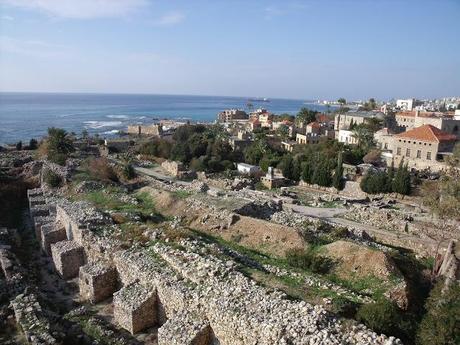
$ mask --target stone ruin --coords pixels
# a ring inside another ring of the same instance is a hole
[[[134,334],[154,326],[158,328],[158,344],[163,345],[187,344],[204,345],[218,344],[225,345],[257,344],[261,345],[284,344],[402,344],[398,339],[377,334],[358,324],[352,327],[344,327],[342,320],[330,314],[321,306],[314,306],[302,301],[292,301],[282,291],[264,288],[234,269],[233,262],[224,262],[216,256],[203,256],[199,246],[205,244],[184,239],[180,244],[180,249],[158,242],[146,248],[136,246],[126,249],[119,242],[96,231],[102,227],[114,227],[111,220],[98,212],[85,202],[73,203],[63,200],[55,200],[56,206],[45,204],[32,204],[30,211],[36,227],[36,233],[47,238],[47,225],[52,224],[66,238],[50,244],[52,258],[57,271],[65,280],[78,276],[81,299],[96,303],[113,296],[113,309],[114,323]],[[29,192],[29,200],[40,196],[39,190]]]

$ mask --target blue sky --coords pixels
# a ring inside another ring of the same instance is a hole
[[[186,94],[277,97],[309,99],[345,97],[349,99],[460,96],[460,0],[308,0],[304,1],[222,0],[157,1],[151,0],[0,0],[0,91],[81,92]]]

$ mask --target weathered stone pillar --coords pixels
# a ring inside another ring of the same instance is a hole
[[[66,235],[65,228],[61,227],[59,223],[54,223],[42,224],[40,233],[41,243],[41,248],[46,254],[51,255],[51,245],[58,242],[66,240]]]
[[[71,279],[77,276],[79,272],[79,268],[84,264],[84,252],[83,247],[79,245],[73,241],[65,240],[51,245],[51,251],[54,264],[56,269],[63,279]]]
[[[156,293],[152,290],[137,282],[123,288],[114,294],[114,318],[116,323],[123,328],[134,334],[147,328],[153,326],[157,323],[157,318],[155,305]]]
[[[88,300],[92,303],[96,303],[110,297],[116,289],[117,285],[117,276],[115,268],[99,263],[89,263],[84,266],[81,266],[79,272],[79,283],[80,295],[84,300]]]

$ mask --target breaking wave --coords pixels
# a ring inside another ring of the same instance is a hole
[[[85,121],[84,123],[86,128],[97,129],[107,127],[118,127],[123,125],[124,124],[120,121]]]

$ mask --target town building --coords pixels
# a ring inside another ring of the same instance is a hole
[[[237,171],[241,174],[250,176],[254,176],[260,172],[260,167],[255,165],[251,165],[246,163],[238,163],[237,166]]]
[[[377,147],[381,149],[382,150],[390,150],[391,145],[393,136],[395,134],[390,129],[385,127],[374,133],[374,140],[377,145]]]
[[[442,113],[430,112],[422,112],[418,111],[397,112],[395,116],[396,123],[398,131],[407,131],[425,125],[431,125],[449,134],[452,134],[460,138],[460,118],[456,117],[454,114],[450,115]]]
[[[261,177],[261,182],[266,188],[270,189],[277,188],[281,187],[285,185],[287,181],[286,180],[282,175],[277,175],[274,170],[273,167],[269,167],[266,175]]]
[[[221,122],[230,122],[236,120],[245,120],[249,118],[248,114],[244,111],[239,109],[228,109],[223,111],[218,114],[218,121]]]
[[[354,145],[358,144],[358,140],[354,134],[354,132],[350,130],[340,129],[338,132],[337,140],[342,143],[344,143],[350,145]]]
[[[445,156],[451,154],[457,139],[455,135],[447,133],[432,125],[428,124],[410,130],[393,136],[391,142],[392,158],[397,166],[401,160],[408,164],[409,168],[418,170],[429,169],[436,171],[441,170],[445,167],[443,163]]]
[[[315,144],[319,143],[321,136],[317,134],[313,133],[307,133],[303,134],[301,133],[297,133],[296,136],[296,142],[301,145],[304,144]]]
[[[415,99],[398,99],[396,102],[396,107],[401,110],[403,110],[412,111],[415,105]]]
[[[368,122],[372,119],[376,119],[383,120],[385,116],[382,112],[378,111],[350,111],[343,114],[336,114],[334,121],[335,138],[339,140],[339,130],[349,130],[351,126],[363,124]]]
[[[239,130],[237,136],[233,136],[229,138],[229,143],[233,150],[236,151],[243,151],[252,142],[250,134],[242,130]]]

